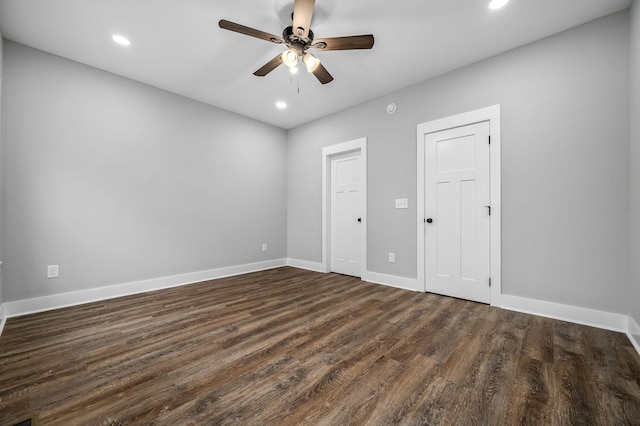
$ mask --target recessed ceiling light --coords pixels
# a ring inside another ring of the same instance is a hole
[[[129,46],[131,43],[129,39],[121,35],[115,34],[112,36],[112,40],[117,43],[124,46]]]
[[[499,9],[505,6],[509,1],[510,0],[492,0],[489,6],[490,9],[495,10]]]
[[[276,103],[276,107],[279,109],[284,109],[288,106],[287,105],[286,103],[282,101],[279,101]]]

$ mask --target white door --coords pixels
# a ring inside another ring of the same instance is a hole
[[[331,158],[331,271],[347,275],[361,277],[361,234],[363,227],[361,207],[361,200],[360,169],[361,165],[360,152],[340,155]]]
[[[427,291],[485,303],[490,303],[490,206],[489,176],[490,168],[489,122],[488,121],[425,135],[425,279]]]

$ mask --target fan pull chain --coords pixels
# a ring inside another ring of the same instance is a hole
[[[299,74],[301,73],[294,73],[296,74],[290,73],[290,84],[294,85],[294,78],[295,80],[297,93],[300,94],[300,79]]]

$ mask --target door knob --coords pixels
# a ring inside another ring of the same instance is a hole
[[[357,220],[358,222],[362,222],[362,218],[358,218]]]
[[[429,224],[433,222],[433,219],[432,218],[428,218],[425,220],[427,224],[428,222]]]

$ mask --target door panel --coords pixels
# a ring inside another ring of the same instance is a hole
[[[432,218],[432,223],[425,223],[425,278],[427,291],[488,303],[490,298],[489,279],[490,225],[488,204],[490,199],[489,188],[489,122],[484,122],[425,135],[425,218]]]
[[[436,275],[444,277],[449,277],[451,273],[451,244],[452,240],[451,235],[451,186],[449,182],[438,182],[436,185],[437,192],[436,196],[437,198],[435,207],[437,214],[438,225],[434,231],[434,241],[436,245],[435,256],[435,260],[437,263]]]
[[[470,180],[461,182],[460,191],[460,198],[461,202],[460,211],[460,254],[461,278],[465,279],[476,280],[476,248],[475,239],[477,235],[475,215],[474,207],[477,203],[475,197],[477,189],[476,186],[476,181]]]

